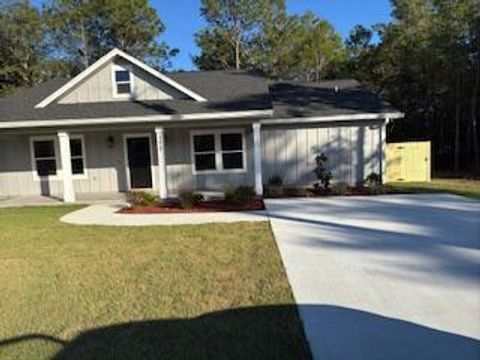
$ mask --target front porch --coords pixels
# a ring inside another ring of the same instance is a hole
[[[180,190],[192,190],[203,193],[221,195],[225,187],[245,185],[254,187],[257,195],[263,195],[260,120],[231,122],[226,126],[217,122],[190,123],[126,127],[89,127],[6,134],[0,142],[0,149],[5,154],[6,162],[0,166],[0,196],[7,196],[3,201],[0,197],[0,206],[45,205],[61,202],[72,203],[76,202],[87,203],[99,201],[124,201],[126,191],[142,191],[153,192],[163,199],[175,196]]]

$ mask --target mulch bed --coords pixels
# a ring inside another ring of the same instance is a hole
[[[179,202],[173,201],[169,203],[155,206],[135,206],[122,208],[116,213],[125,214],[160,214],[171,213],[194,213],[217,212],[253,211],[265,210],[265,206],[263,200],[259,198],[256,198],[245,204],[234,204],[228,203],[223,200],[215,200],[203,201],[198,205],[191,208],[182,208]]]

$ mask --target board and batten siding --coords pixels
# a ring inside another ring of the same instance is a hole
[[[122,66],[126,64],[117,61],[116,63],[108,63],[102,67],[57,101],[61,104],[119,101],[130,101],[130,98],[114,97],[113,92],[112,66],[117,63]],[[133,84],[133,98],[136,100],[163,100],[182,96],[177,91],[138,67],[132,66],[131,69],[134,75]]]
[[[333,172],[333,181],[343,181],[353,184],[364,179],[371,172],[381,173],[381,162],[380,123],[364,122],[356,122],[352,124],[327,124],[320,126],[273,127],[267,126],[262,127],[262,166],[264,183],[273,175],[280,175],[286,185],[307,185],[316,181],[313,172],[316,154],[323,152],[329,157],[328,168]],[[124,134],[150,134],[152,142],[152,158],[153,176],[158,179],[157,153],[153,128],[117,130],[88,131],[72,130],[71,135],[84,135],[85,154],[87,173],[86,178],[74,178],[74,189],[76,193],[96,193],[121,192],[128,190],[124,144]],[[190,128],[182,127],[165,129],[167,177],[169,192],[185,189],[210,190],[222,190],[227,186],[254,185],[253,154],[253,138],[251,126],[245,126],[246,156],[247,171],[242,173],[221,173],[193,174],[191,148],[191,130],[205,130],[206,128]],[[0,195],[46,195],[61,196],[63,191],[61,178],[44,182],[35,180],[33,175],[30,142],[30,135],[8,135],[0,138]],[[114,140],[113,146],[109,146],[107,140],[111,135]],[[153,181],[154,191],[158,189],[158,181]],[[57,142],[57,157],[59,158],[58,140]],[[56,137],[56,133],[46,134]],[[57,170],[61,170],[60,161]]]
[[[262,128],[262,166],[264,182],[274,175],[280,175],[285,185],[308,185],[316,181],[313,171],[315,167],[315,155],[325,153],[328,158],[327,168],[332,172],[334,182],[347,182],[351,184],[364,180],[367,175],[372,172],[381,173],[381,163],[380,124],[364,123],[355,123],[355,125],[336,125],[285,127],[270,127],[266,126]]]
[[[73,181],[75,193],[98,193],[121,192],[128,190],[123,139],[124,133],[148,133],[149,130],[142,129],[123,132],[114,131],[96,132],[82,132],[72,131],[71,135],[83,135],[84,141],[84,155],[86,167],[86,176],[74,177]],[[63,188],[61,176],[40,181],[34,178],[30,144],[30,137],[38,135],[12,135],[0,138],[0,195],[44,195],[61,197],[63,193]],[[57,173],[61,175],[61,166],[58,142],[56,133],[42,134],[56,138]],[[152,156],[154,176],[158,175],[157,159],[155,151]],[[109,147],[106,140],[112,135],[114,141],[113,146]],[[152,131],[151,136],[153,142],[154,136]]]

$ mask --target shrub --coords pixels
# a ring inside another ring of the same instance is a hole
[[[275,174],[269,178],[268,185],[273,186],[277,186],[281,187],[283,184],[283,180],[279,175]]]
[[[330,184],[330,180],[332,179],[332,173],[326,169],[326,164],[329,158],[323,153],[320,154],[315,157],[316,167],[313,171],[317,178],[322,184],[325,189],[328,189]]]
[[[367,194],[372,195],[378,195],[385,194],[386,192],[386,187],[380,184],[381,185],[375,185],[366,187]]]
[[[135,206],[155,206],[159,204],[159,202],[158,198],[154,195],[150,193],[141,191],[133,191],[135,192],[131,192],[127,193],[127,200],[130,205]]]
[[[382,178],[380,174],[373,172],[372,172],[366,177],[365,181],[365,185],[368,187],[374,187],[382,185]]]
[[[282,186],[272,185],[266,185],[265,188],[265,196],[274,198],[283,196],[282,195],[284,190]]]
[[[202,194],[193,192],[193,191],[188,190],[184,190],[179,193],[178,198],[180,202],[180,205],[184,208],[191,208],[198,205],[204,200],[204,196]]]
[[[253,188],[249,186],[240,186],[236,188],[227,187],[224,192],[225,201],[231,203],[236,204],[243,205],[255,198],[255,192]]]
[[[345,182],[338,182],[333,185],[333,193],[337,195],[345,195],[348,191],[349,184]]]

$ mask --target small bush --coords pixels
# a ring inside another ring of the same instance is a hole
[[[372,172],[366,177],[365,181],[365,185],[368,187],[374,187],[382,185],[382,178],[380,174],[373,172]]]
[[[272,185],[266,185],[265,188],[265,196],[274,198],[283,196],[282,195],[284,190],[282,186]]]
[[[159,204],[159,200],[158,200],[157,196],[154,195],[150,193],[141,191],[133,191],[135,192],[131,192],[127,193],[127,199],[128,203],[132,206],[155,206]]]
[[[317,178],[322,184],[324,188],[324,189],[328,189],[330,184],[330,180],[332,179],[332,173],[326,169],[326,163],[328,162],[328,158],[325,153],[321,153],[321,154],[316,156],[315,158],[316,166],[314,170],[313,171]]]
[[[191,208],[198,205],[204,200],[204,196],[202,194],[187,190],[186,190],[179,192],[178,198],[180,202],[181,207],[186,208]]]
[[[338,182],[333,185],[333,193],[337,195],[343,195],[347,194],[348,190],[349,184],[345,182]]]
[[[367,194],[372,195],[381,195],[386,193],[387,191],[386,187],[380,184],[381,185],[375,185],[366,187]]]
[[[273,186],[277,186],[281,187],[283,184],[283,180],[279,175],[275,174],[276,175],[273,175],[269,178],[268,185]]]
[[[255,192],[253,188],[249,186],[240,186],[236,188],[227,187],[224,192],[224,197],[226,202],[232,203],[234,204],[243,205],[255,198]]]

